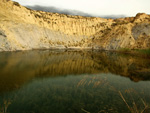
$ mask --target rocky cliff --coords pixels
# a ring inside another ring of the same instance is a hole
[[[15,2],[8,0],[0,0],[0,51],[7,51],[24,50],[35,49],[66,48],[81,48],[96,49],[111,50],[115,50],[123,48],[136,49],[146,49],[150,48],[150,15],[142,13],[138,14],[134,17],[115,19],[107,19],[92,17],[74,16],[62,14],[45,12],[41,11],[37,11],[26,8]]]

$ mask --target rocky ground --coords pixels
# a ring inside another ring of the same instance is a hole
[[[20,50],[43,49],[51,49],[55,48],[64,49],[72,48],[83,49],[91,49],[114,50],[118,50],[123,48],[134,49],[150,49],[150,15],[144,14],[145,13],[140,13],[133,17],[114,19],[106,19],[94,17],[73,16],[62,14],[45,12],[41,11],[37,11],[26,8],[15,2],[8,0],[0,0],[0,51],[13,51]]]

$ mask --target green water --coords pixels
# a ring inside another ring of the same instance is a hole
[[[124,54],[120,54],[113,52],[91,51],[73,51],[55,50],[51,51],[47,50],[34,51],[14,52],[4,52],[0,53],[0,113],[124,113],[137,112],[141,113],[146,108],[147,110],[150,106],[150,59],[146,58],[139,57],[132,55]]]

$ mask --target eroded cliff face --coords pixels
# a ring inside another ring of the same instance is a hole
[[[55,13],[50,13],[41,11],[37,11],[26,8],[15,2],[8,0],[0,0],[0,51],[28,50],[31,49],[55,48],[84,48],[95,49],[114,50],[122,48],[137,49],[145,49],[150,48],[150,15],[144,14],[137,14],[136,17],[125,18],[115,19],[107,19],[90,17],[74,16]]]

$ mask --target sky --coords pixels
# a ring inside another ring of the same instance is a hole
[[[71,10],[76,10],[84,12],[89,14],[98,15],[119,15],[134,16],[138,13],[145,13],[150,14],[150,0],[12,0],[18,2],[22,5],[27,6],[25,5],[32,6],[36,5],[45,6],[52,6],[58,8],[66,9]]]

